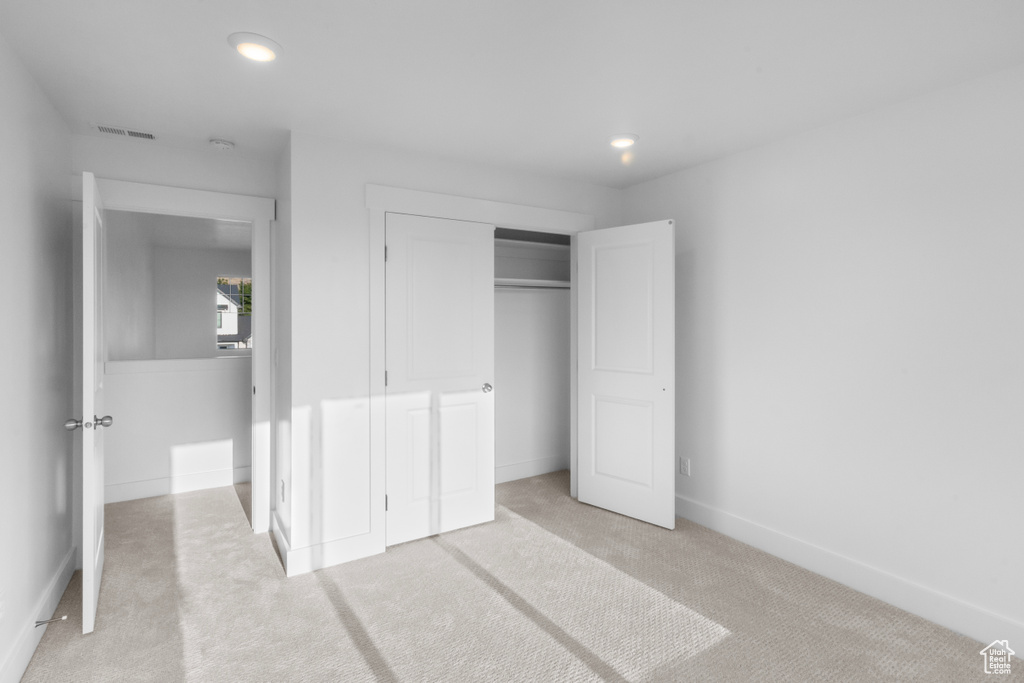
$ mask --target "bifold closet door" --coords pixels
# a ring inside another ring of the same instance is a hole
[[[386,428],[386,544],[392,545],[494,519],[494,226],[479,223],[390,213],[386,217]]]
[[[675,325],[674,316],[674,240],[672,220],[586,232],[577,235],[578,351],[578,500],[670,529],[675,527],[674,422]]]

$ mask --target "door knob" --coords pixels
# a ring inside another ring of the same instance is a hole
[[[491,384],[487,383],[484,383],[482,387],[482,392],[487,393],[491,392],[493,388]]]
[[[113,417],[108,415],[101,418],[97,416],[94,416],[94,422],[85,422],[83,426],[83,420],[71,419],[67,420],[64,424],[64,428],[69,431],[73,431],[81,427],[86,429],[104,427],[108,427],[112,425],[113,421]]]

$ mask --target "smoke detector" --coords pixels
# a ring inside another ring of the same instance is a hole
[[[210,146],[214,149],[220,151],[232,151],[235,146],[233,142],[219,138],[211,138],[209,141]]]

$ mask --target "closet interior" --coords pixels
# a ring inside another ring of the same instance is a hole
[[[570,468],[570,350],[571,338],[570,237],[565,235],[500,228],[495,229],[495,400],[495,482],[499,483]]]

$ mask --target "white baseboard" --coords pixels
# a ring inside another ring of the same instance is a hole
[[[569,465],[567,458],[556,456],[547,458],[498,466],[495,467],[495,483],[498,484],[562,470],[568,469]]]
[[[385,549],[378,539],[370,534],[335,540],[302,548],[291,548],[276,509],[273,515],[272,530],[284,563],[286,576],[292,577],[377,554],[383,553]]]
[[[1024,643],[1024,624],[853,559],[724,511],[676,494],[676,515],[692,521],[895,606],[899,608],[986,644],[998,639],[1008,639],[1012,643]]]
[[[175,493],[179,493],[226,486],[251,480],[251,467],[232,468],[187,474],[140,481],[110,484],[105,485],[105,503],[112,503],[151,497]]]
[[[288,573],[288,558],[290,551],[290,544],[286,533],[284,530],[284,526],[279,517],[278,511],[274,509],[271,516],[271,532],[273,535],[282,559],[284,565],[286,576],[291,576]]]
[[[0,683],[17,683],[22,677],[45,631],[49,626],[35,627],[34,621],[53,618],[56,609],[67,587],[75,568],[74,563],[76,549],[72,547],[67,552],[56,572],[34,605],[32,613],[24,616],[25,621],[13,645],[7,653],[0,652],[5,658],[0,666]],[[60,628],[76,628],[73,624],[63,622],[54,626]]]

